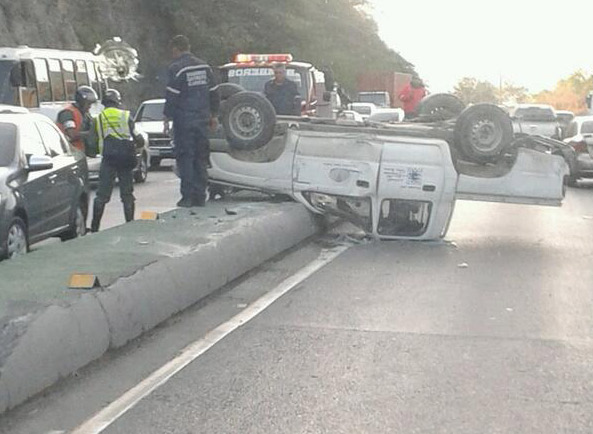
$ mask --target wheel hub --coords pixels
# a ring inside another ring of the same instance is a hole
[[[502,139],[502,130],[497,127],[495,123],[487,119],[482,119],[473,126],[471,133],[471,142],[477,148],[482,151],[495,151]]]
[[[249,106],[242,106],[236,108],[231,115],[232,122],[230,122],[231,129],[235,135],[240,136],[245,139],[251,138],[257,135],[261,129],[262,119],[258,110]]]

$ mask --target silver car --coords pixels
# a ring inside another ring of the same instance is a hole
[[[569,185],[576,185],[578,179],[583,178],[593,178],[593,116],[577,116],[568,126],[566,132],[567,138],[563,140],[575,150],[577,155],[575,167],[571,172],[569,180]]]

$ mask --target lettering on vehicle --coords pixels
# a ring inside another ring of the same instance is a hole
[[[204,70],[197,71],[191,71],[186,73],[187,85],[190,87],[203,85],[207,85],[208,79],[207,72]]]
[[[235,77],[258,76],[272,76],[273,72],[271,68],[242,68],[238,69],[233,69],[229,70],[228,75],[229,78]],[[297,76],[296,70],[292,69],[287,69],[287,76],[292,77]]]
[[[423,181],[423,168],[407,167],[387,167],[383,172],[388,182],[400,183],[402,188],[421,188]]]

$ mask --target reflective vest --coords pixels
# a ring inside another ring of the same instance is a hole
[[[128,145],[133,139],[129,126],[130,112],[116,108],[110,107],[102,111],[99,115],[96,123],[96,127],[99,147],[99,152],[102,153],[105,140],[109,138],[110,143],[116,142],[120,142],[124,145]]]
[[[75,124],[74,130],[76,134],[79,134],[82,128],[83,124],[83,116],[79,109],[71,104],[64,108],[64,110],[71,112],[73,117],[73,120]],[[72,146],[81,151],[85,152],[85,145],[84,140],[80,139],[72,140],[70,141]],[[66,129],[62,123],[58,123],[58,126],[65,135]]]

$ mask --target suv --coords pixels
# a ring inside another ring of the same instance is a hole
[[[542,104],[521,104],[510,110],[510,115],[513,122],[513,129],[515,133],[522,133],[530,135],[539,135],[558,139],[561,134],[561,129],[553,106]]]
[[[576,161],[570,175],[569,181],[569,185],[576,186],[578,178],[593,178],[593,116],[577,116],[568,126],[566,130],[566,137],[563,141],[571,146],[576,152]]]
[[[168,158],[174,158],[173,145],[170,136],[163,133],[164,109],[165,99],[153,99],[142,102],[137,111],[134,120],[137,127],[148,134],[148,145],[150,156],[150,167],[158,167],[163,159]]]
[[[9,106],[0,106],[0,258],[11,258],[25,253],[29,250],[29,245],[53,236],[58,236],[63,240],[74,238],[85,234],[88,205],[88,176],[85,155],[72,149],[63,135],[50,119],[42,115],[30,113],[27,109]]]

